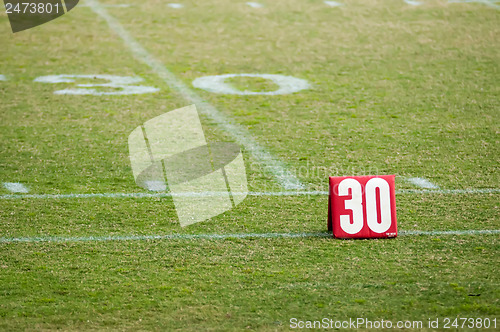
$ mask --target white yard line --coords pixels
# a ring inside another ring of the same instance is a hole
[[[119,241],[136,241],[159,240],[221,240],[228,239],[263,238],[267,239],[280,238],[324,238],[333,237],[332,233],[326,232],[320,232],[310,233],[305,232],[301,233],[246,233],[224,234],[175,234],[153,235],[128,235],[106,236],[93,236],[71,237],[51,236],[29,237],[16,237],[12,238],[0,237],[0,244],[25,243],[53,242],[57,243],[72,242],[96,242]],[[415,231],[400,231],[398,236],[421,236],[470,235],[491,235],[500,234],[500,230],[463,230],[441,231],[423,231],[417,230]]]
[[[222,195],[227,195],[227,192],[214,192],[194,193],[187,192],[183,193],[99,193],[77,194],[12,194],[0,195],[0,200],[27,199],[78,199],[101,198],[160,198],[177,196],[180,197],[206,197]],[[431,194],[456,195],[465,194],[495,194],[500,193],[500,189],[490,188],[482,189],[441,189],[437,190],[423,189],[406,189],[396,190],[396,194],[400,195]],[[280,192],[250,192],[246,193],[236,192],[232,192],[233,196],[245,195],[252,196],[324,196],[328,195],[328,191],[282,191]]]
[[[227,116],[220,112],[213,106],[202,99],[196,92],[191,89],[180,80],[159,61],[155,58],[132,37],[119,21],[112,17],[102,5],[96,0],[86,0],[90,7],[95,13],[105,20],[108,25],[123,41],[135,58],[146,65],[171,88],[179,93],[188,103],[195,104],[202,114],[208,117],[233,137],[236,142],[247,150],[254,158],[262,163],[266,171],[273,175],[276,180],[281,184],[284,189],[301,189],[305,187],[292,173],[287,170],[285,165],[273,156],[256,142],[251,136],[246,129],[236,124],[236,122]]]
[[[424,236],[426,235],[430,236],[453,235],[485,235],[500,234],[500,230],[460,230],[438,231],[427,231],[415,230],[413,231],[400,231],[397,235],[407,236],[420,235]]]

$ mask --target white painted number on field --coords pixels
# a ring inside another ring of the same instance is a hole
[[[193,86],[210,92],[222,94],[247,95],[281,95],[294,93],[306,89],[310,87],[309,83],[305,80],[289,76],[269,74],[227,74],[223,75],[207,76],[198,78],[193,81]],[[235,77],[252,77],[265,79],[273,82],[280,87],[277,90],[268,92],[240,91],[228,83],[224,82],[229,78],[233,78]]]
[[[4,75],[0,75],[0,81],[6,81],[7,80],[5,76]]]
[[[390,187],[387,181],[381,178],[372,178],[366,184],[365,191],[367,222],[368,227],[374,232],[378,233],[382,233],[386,231],[390,228],[392,221],[391,203],[390,192]],[[350,215],[340,215],[340,225],[343,231],[349,234],[357,234],[363,227],[364,219],[362,189],[361,184],[355,179],[349,178],[341,181],[338,188],[339,192],[339,196],[347,196],[351,195],[351,199],[345,200],[345,209],[352,210],[352,222]],[[379,202],[381,223],[378,222],[377,201],[376,189],[379,189]]]
[[[107,81],[106,83],[76,84],[77,88],[71,88],[54,91],[55,94],[85,95],[125,95],[138,94],[153,93],[160,90],[151,86],[132,85],[143,81],[143,79],[139,77],[118,76],[112,75],[49,75],[39,77],[34,80],[35,82],[50,83],[76,83],[76,79],[97,80],[102,80]],[[108,90],[111,88],[116,90]]]

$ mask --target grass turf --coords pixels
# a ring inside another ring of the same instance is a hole
[[[187,1],[181,11],[169,8],[161,1],[131,2],[132,8],[106,8],[150,53],[187,84],[199,76],[233,73],[267,73],[289,75],[308,80],[313,88],[285,96],[227,96],[196,90],[202,97],[247,129],[257,141],[286,163],[311,190],[326,190],[327,176],[375,173],[424,177],[444,188],[498,188],[499,31],[497,10],[478,4],[447,4],[433,0],[415,8],[398,1],[351,1],[338,8],[328,8],[320,1],[272,1],[259,10],[231,1]],[[198,240],[0,244],[0,329],[173,329],[240,330],[247,327],[259,330],[289,329],[289,319],[356,318],[427,321],[436,317],[499,317],[498,235],[476,236],[409,236],[387,241],[339,241],[328,238]],[[0,17],[0,42],[4,46],[0,70],[9,80],[0,83],[1,182],[24,182],[33,193],[142,192],[134,184],[128,159],[127,136],[133,128],[153,117],[185,105],[185,101],[144,65],[134,59],[118,37],[88,7],[77,8],[66,16],[30,31],[11,35],[5,14]],[[178,226],[171,199],[109,199],[1,200],[0,237],[123,235],[136,234],[282,232],[316,232],[326,230],[326,196],[250,197],[236,208],[212,220],[183,229]],[[399,227],[405,230],[448,230],[499,229],[498,194],[450,195],[405,195],[397,196]],[[143,85],[161,88],[159,93],[127,96],[71,96],[52,93],[73,85],[34,83],[35,77],[54,74],[106,74],[143,77]],[[250,191],[280,191],[280,187],[250,153],[245,152]],[[266,91],[276,88],[267,81],[246,78],[230,80],[239,90]],[[209,140],[231,140],[230,136],[202,115],[203,125]],[[397,188],[416,188],[398,177]]]

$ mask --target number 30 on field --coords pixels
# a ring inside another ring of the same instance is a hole
[[[384,176],[331,177],[330,178],[329,205],[328,218],[328,228],[333,231],[334,236],[340,238],[385,238],[397,236],[397,227],[395,197],[395,175],[386,175]]]

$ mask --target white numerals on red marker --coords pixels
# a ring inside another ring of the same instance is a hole
[[[34,80],[35,82],[50,83],[75,83],[76,79],[96,79],[108,81],[106,83],[76,84],[77,89],[68,89],[58,90],[53,93],[57,94],[84,95],[125,95],[151,93],[159,91],[159,89],[150,86],[134,85],[133,84],[143,81],[143,79],[139,77],[133,77],[109,75],[50,75],[38,77]],[[101,88],[100,91],[94,88]],[[118,89],[116,90],[109,90],[111,89]]]
[[[387,181],[381,178],[372,178],[366,184],[365,188],[366,216],[367,224],[371,231],[378,233],[384,233],[390,228],[392,221],[391,206],[390,187]],[[340,215],[340,225],[343,231],[349,234],[356,234],[362,230],[364,222],[363,203],[363,196],[361,184],[355,179],[349,178],[340,182],[338,189],[338,196],[345,196],[351,195],[351,199],[345,200],[345,209],[352,210],[352,222],[350,215]],[[378,207],[380,208],[380,224],[379,222]],[[379,200],[377,200],[377,189],[379,189]]]
[[[388,182],[381,178],[373,178],[368,181],[365,187],[365,191],[367,215],[367,222],[368,226],[373,232],[382,233],[386,231],[390,228],[392,220],[391,211],[391,207],[390,188]],[[377,201],[376,189],[379,188],[380,198],[379,204],[380,208],[380,215],[381,223],[378,222]]]
[[[351,234],[355,234],[359,232],[363,228],[364,220],[362,201],[362,189],[361,185],[357,180],[353,179],[345,179],[340,183],[338,188],[339,196],[349,196],[349,188],[351,191],[352,198],[344,202],[346,209],[352,210],[353,214],[353,218],[352,223],[349,215],[340,215],[340,223],[341,227],[346,233]]]

